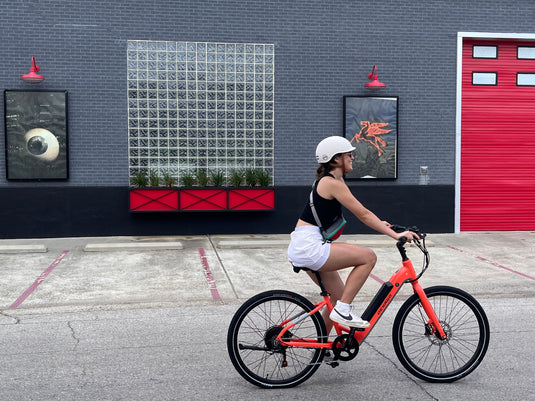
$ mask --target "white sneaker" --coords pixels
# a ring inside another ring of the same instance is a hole
[[[366,328],[370,326],[369,322],[362,319],[356,315],[352,311],[352,305],[348,314],[343,314],[337,311],[335,306],[330,314],[329,318],[333,321],[338,323],[352,327],[361,328]]]
[[[326,350],[324,354],[323,362],[328,363],[332,363],[334,360],[334,356],[332,351],[328,350]]]

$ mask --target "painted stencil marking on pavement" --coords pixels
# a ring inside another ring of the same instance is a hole
[[[448,245],[446,246],[449,248],[455,250],[459,252],[465,253],[474,257],[477,259],[490,264],[492,265],[500,268],[519,275],[532,280],[535,280],[535,277],[530,276],[526,274],[507,267],[502,265],[498,263],[477,255],[455,247]]]
[[[214,300],[220,300],[221,298],[217,288],[217,286],[209,265],[204,248],[199,248],[198,250],[200,255],[202,266],[203,264],[203,272]]]
[[[44,271],[26,291],[8,308],[11,309],[15,309],[22,304],[29,295],[39,286],[52,271],[61,261],[65,257],[69,251],[63,251],[49,267]]]
[[[370,272],[369,277],[370,277],[376,281],[380,284],[383,284],[384,282],[384,280],[383,280],[371,273]]]

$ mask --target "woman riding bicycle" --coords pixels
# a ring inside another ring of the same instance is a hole
[[[368,327],[369,323],[353,312],[351,304],[376,263],[376,255],[371,249],[347,243],[334,243],[325,239],[313,213],[317,213],[322,228],[330,227],[332,223],[341,217],[341,206],[343,206],[356,216],[364,224],[380,233],[387,235],[397,240],[404,236],[409,242],[418,235],[408,231],[397,233],[392,230],[389,223],[382,221],[355,198],[344,181],[344,175],[353,170],[352,164],[354,148],[348,140],[339,136],[332,136],[324,139],[316,146],[316,159],[319,164],[316,175],[316,182],[313,189],[311,202],[307,202],[292,234],[288,252],[289,261],[295,266],[302,267],[321,272],[322,280],[330,296],[334,308],[330,315],[324,309],[323,316],[328,332],[332,329],[332,320],[351,327],[364,328]],[[344,284],[337,270],[354,267]],[[314,281],[314,274],[307,272]]]

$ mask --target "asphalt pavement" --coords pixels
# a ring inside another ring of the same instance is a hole
[[[242,302],[258,292],[276,288],[288,289],[302,294],[313,300],[318,297],[317,288],[304,273],[294,274],[286,258],[287,235],[251,235],[229,236],[68,238],[0,241],[0,358],[0,399],[5,400],[230,400],[241,399],[270,400],[281,397],[303,400],[337,398],[372,400],[391,398],[433,401],[530,399],[535,371],[535,351],[531,345],[535,329],[532,316],[535,311],[535,232],[433,234],[428,237],[431,265],[420,281],[424,287],[440,284],[460,287],[476,297],[487,312],[491,329],[491,343],[483,363],[467,378],[451,384],[434,384],[415,379],[400,364],[394,354],[391,342],[391,323],[404,298],[412,293],[406,285],[365,343],[356,359],[333,369],[325,365],[311,378],[296,388],[281,390],[261,390],[243,380],[232,367],[226,351],[226,334],[231,317]],[[371,247],[378,254],[378,264],[355,301],[362,310],[380,286],[400,265],[399,255],[391,238],[371,235],[347,235],[340,239]],[[409,246],[409,254],[417,267],[421,261],[419,250]]]

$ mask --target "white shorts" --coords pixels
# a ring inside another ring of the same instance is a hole
[[[319,229],[319,227],[310,225],[304,225],[296,228],[291,234],[291,240],[288,249],[288,257],[290,262],[295,266],[302,267],[306,267],[312,270],[319,270],[326,262],[330,253],[330,242],[325,243]]]

